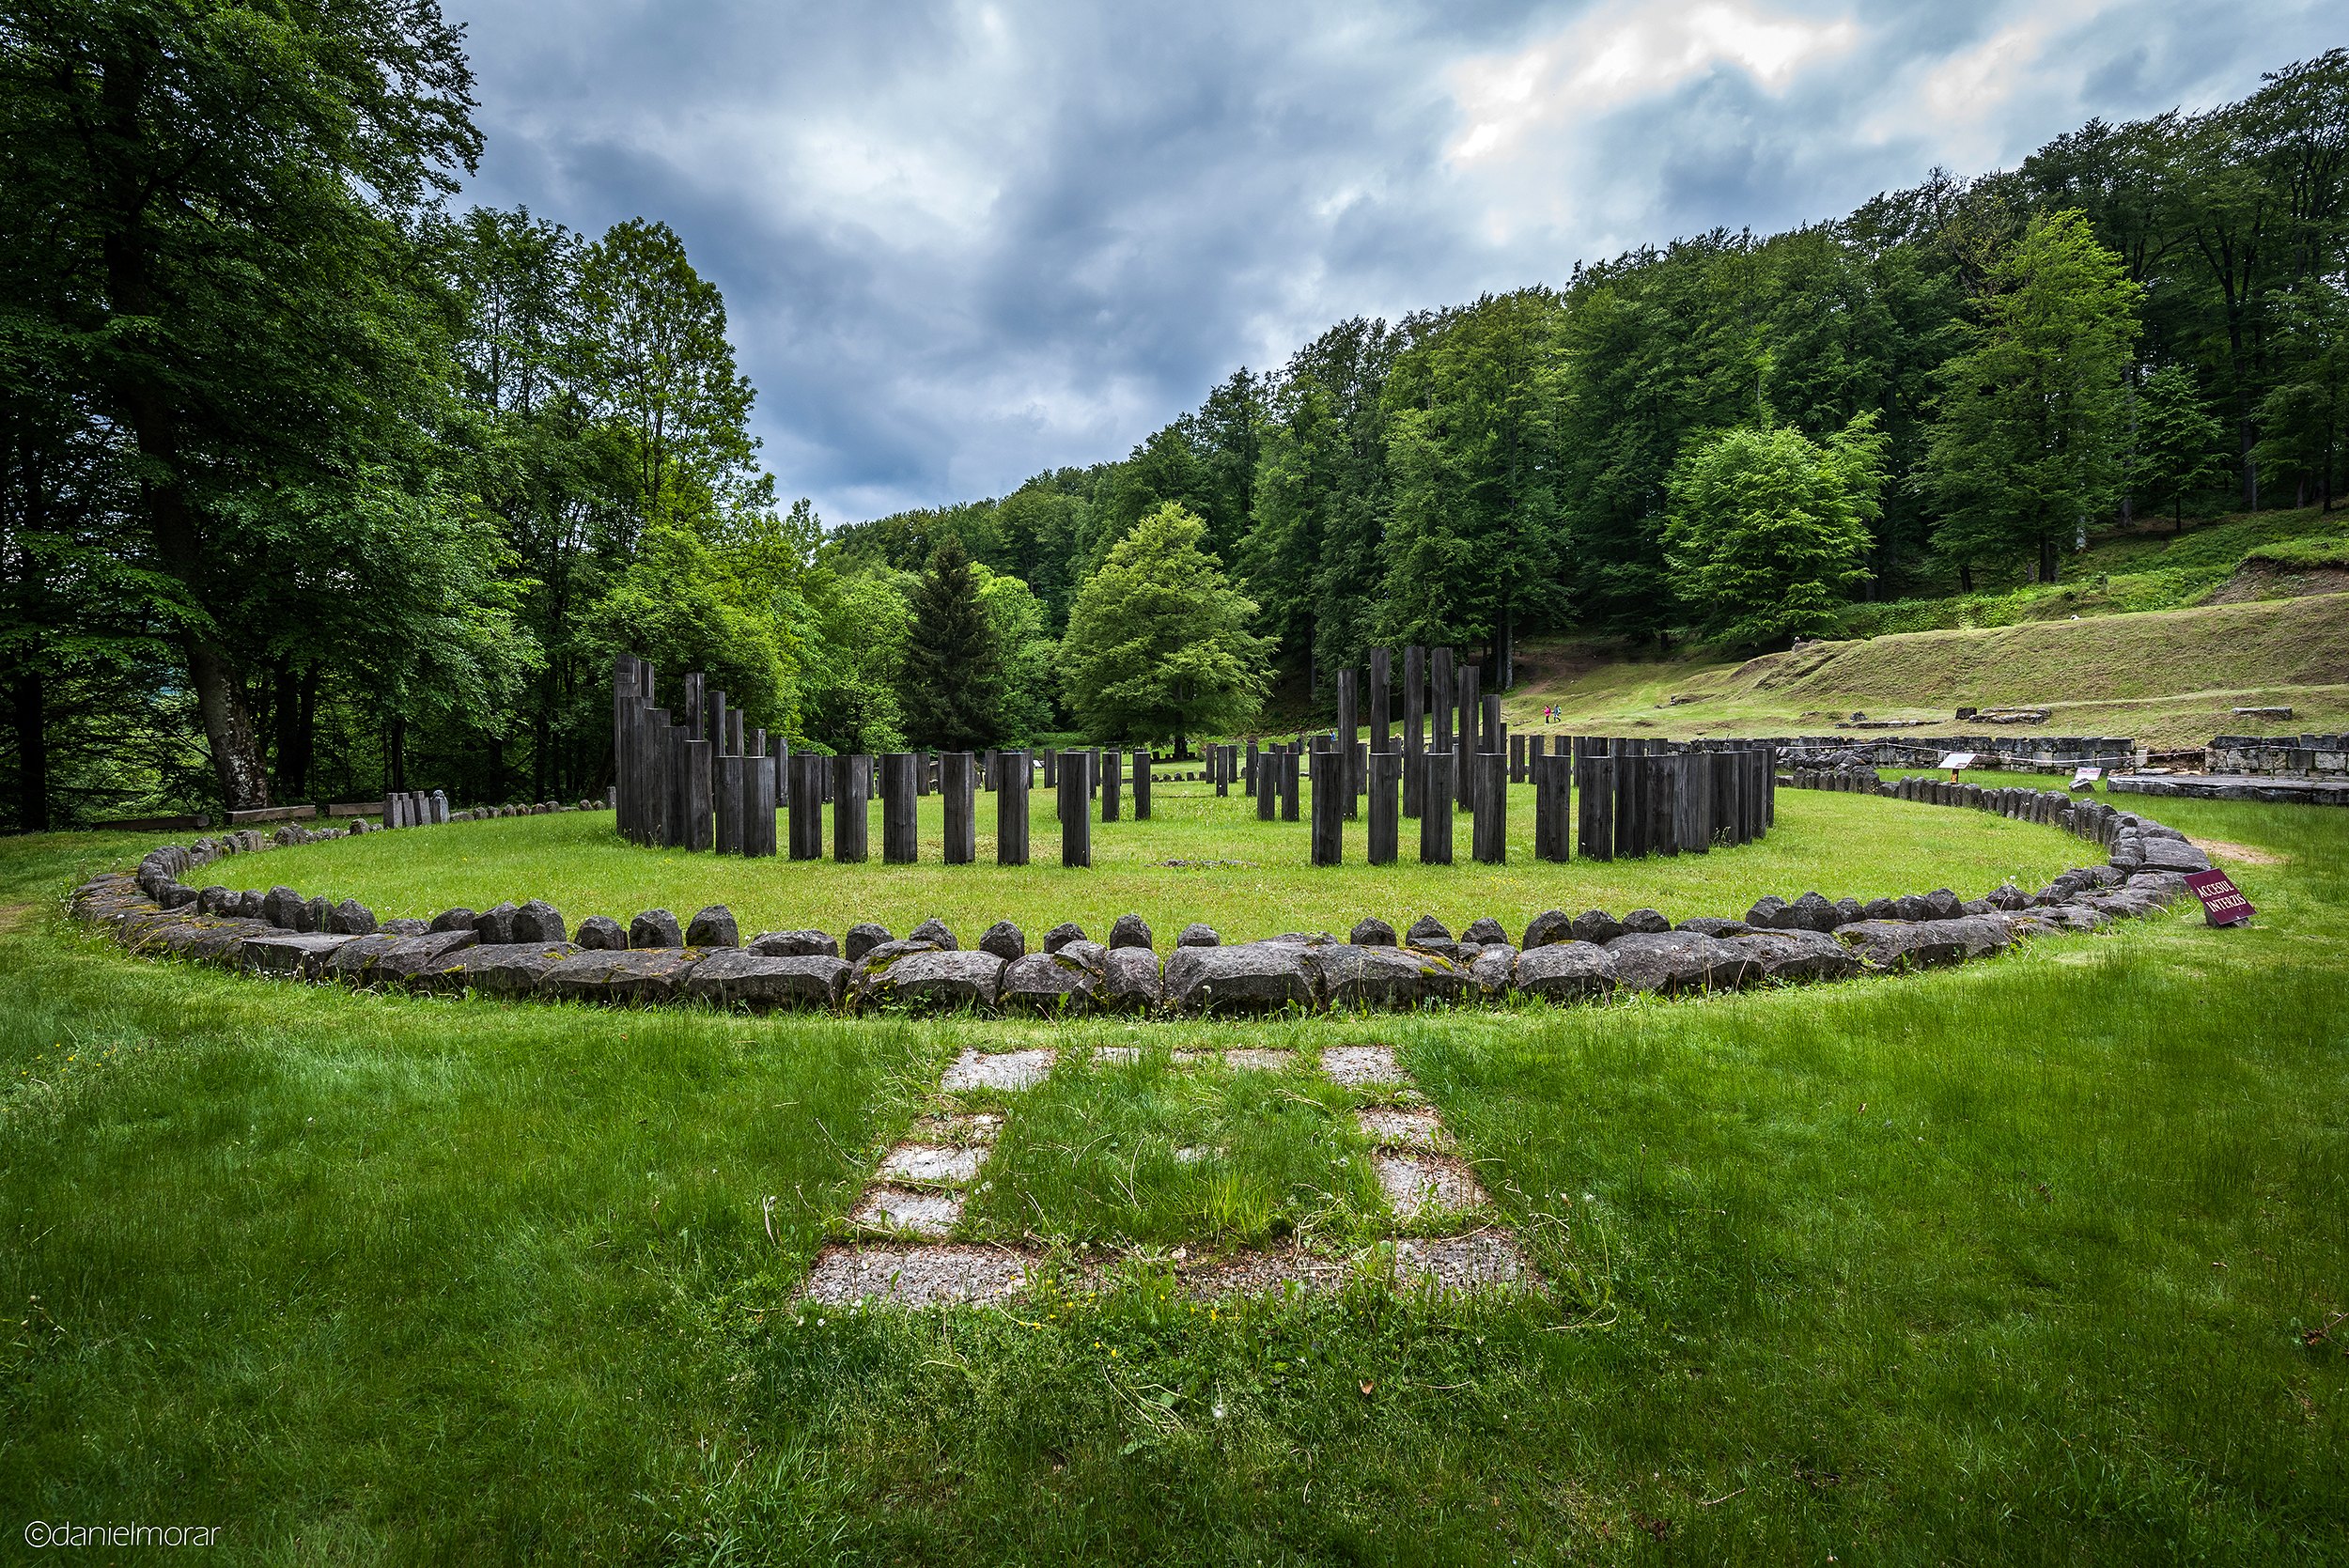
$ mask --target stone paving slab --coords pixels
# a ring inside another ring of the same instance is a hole
[[[1380,1149],[1432,1153],[1448,1152],[1453,1144],[1436,1111],[1423,1110],[1363,1109],[1355,1111],[1358,1127]]]
[[[1358,1044],[1327,1048],[1321,1053],[1321,1071],[1332,1081],[1347,1087],[1361,1087],[1377,1084],[1407,1084],[1411,1080],[1397,1065],[1393,1048],[1388,1045]]]
[[[921,1184],[962,1183],[972,1180],[989,1152],[985,1148],[922,1142],[906,1142],[892,1149],[879,1165],[877,1174],[879,1180]]]
[[[866,1299],[916,1308],[944,1301],[985,1302],[1019,1296],[1026,1289],[1030,1269],[1036,1261],[1031,1254],[978,1246],[918,1246],[876,1249],[831,1248],[822,1254],[799,1293],[801,1300],[843,1306]]]
[[[983,1088],[1015,1091],[1032,1087],[1049,1076],[1058,1053],[1050,1048],[991,1054],[966,1048],[945,1072],[941,1087],[947,1092]]]
[[[1428,1212],[1454,1212],[1476,1207],[1486,1202],[1484,1193],[1464,1162],[1431,1155],[1410,1155],[1382,1152],[1374,1156],[1374,1167],[1381,1188],[1398,1218],[1408,1220]]]
[[[855,1210],[849,1216],[850,1222],[864,1228],[941,1237],[951,1234],[962,1212],[964,1202],[961,1194],[880,1185],[868,1188]]]

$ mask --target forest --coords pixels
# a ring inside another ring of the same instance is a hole
[[[1274,695],[1310,709],[1374,644],[1463,646],[1505,688],[1518,638],[1571,632],[1636,646],[1768,646],[1830,630],[1848,603],[2060,577],[2091,531],[2117,520],[2333,503],[2349,414],[2349,51],[2282,68],[2240,103],[2069,132],[2009,170],[1965,178],[1939,169],[1846,215],[1773,236],[1718,231],[1562,268],[1562,279],[1384,320],[1337,322],[1271,370],[1238,369],[1123,458],[1038,474],[1007,495],[830,526],[763,465],[720,293],[657,216],[585,237],[530,214],[459,205],[481,150],[461,34],[428,5],[105,4],[11,12],[0,58],[0,667],[11,706],[0,825],[20,832],[158,813],[367,798],[386,788],[443,788],[466,802],[579,798],[608,784],[614,655],[706,673],[756,725],[818,751],[985,746],[1058,734],[1144,741],[1250,725]]]

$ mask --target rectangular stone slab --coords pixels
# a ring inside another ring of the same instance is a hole
[[[536,988],[540,995],[555,1000],[579,1000],[606,1002],[657,1003],[671,1001],[680,994],[688,975],[703,961],[704,950],[693,948],[648,948],[632,950],[575,953],[548,967],[537,978]]]
[[[238,967],[247,973],[265,973],[297,977],[314,972],[339,948],[354,939],[349,937],[272,931],[244,939],[238,950]]]
[[[412,988],[445,995],[475,990],[495,995],[524,995],[536,990],[545,974],[561,961],[582,951],[570,942],[479,944],[449,954],[444,959],[418,970],[409,981]]]
[[[745,1005],[754,1011],[797,1007],[829,1008],[839,1004],[850,966],[842,957],[819,955],[766,957],[745,950],[736,949],[711,952],[685,976],[683,995],[722,1006]]]

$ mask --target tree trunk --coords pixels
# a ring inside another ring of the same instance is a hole
[[[19,788],[18,831],[34,833],[48,831],[51,825],[48,800],[48,754],[45,731],[45,680],[39,672],[27,670],[13,681],[13,716],[19,759]]]
[[[1970,594],[1975,590],[1971,577],[1969,564],[1961,561],[1958,565],[1959,581],[1961,593]]]

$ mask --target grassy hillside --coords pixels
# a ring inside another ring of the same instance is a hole
[[[2039,705],[2056,709],[2046,728],[2052,733],[2129,735],[2160,745],[2204,744],[2215,733],[2246,728],[2233,706],[2290,706],[2295,729],[2337,730],[2349,725],[2349,598],[2330,595],[1971,630],[1937,630],[1817,644],[1740,662],[1703,660],[1602,663],[1563,648],[1535,650],[1526,663],[1535,673],[1506,703],[1513,723],[1537,726],[1545,705],[1563,707],[1560,729],[1644,727],[1675,737],[1815,731],[1857,709],[1875,718],[1952,718],[1956,706]]]

